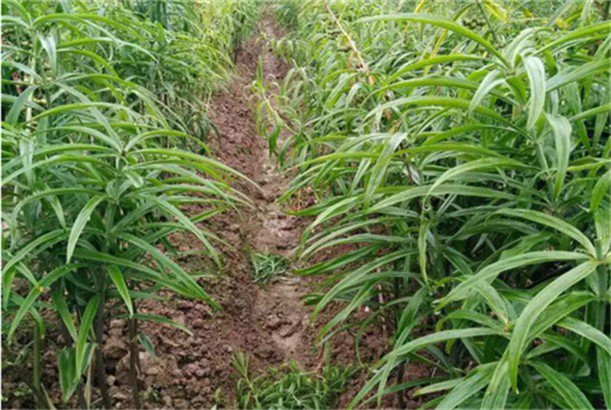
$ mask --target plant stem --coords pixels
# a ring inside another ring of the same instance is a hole
[[[402,279],[397,277],[394,281],[394,296],[396,300],[402,297],[404,292],[403,287]],[[396,374],[397,385],[400,385],[403,381],[405,369],[405,362],[403,362],[399,366]],[[398,390],[396,394],[397,400],[397,404],[400,409],[406,408],[405,402],[403,394],[403,390]],[[400,310],[395,308],[394,310],[395,334],[397,333],[401,314]]]
[[[488,27],[492,35],[495,42],[498,43],[499,41],[496,34],[495,30],[493,28],[484,8],[479,0],[477,0],[476,3],[480,9]]]
[[[325,0],[324,5],[334,22],[338,28],[347,40],[349,44],[349,46],[353,51],[359,62],[360,67],[364,72],[369,73],[370,71],[369,67],[365,61],[361,52],[357,47],[355,42],[345,29],[338,18],[332,10],[329,5],[327,1]]]
[[[105,368],[105,363],[102,350],[104,341],[104,317],[105,313],[104,302],[104,295],[103,295],[95,318],[94,327],[97,345],[96,354],[96,377],[102,397],[103,405],[104,408],[111,408],[111,403],[106,383]]]
[[[138,334],[137,319],[131,318],[127,321],[128,328],[129,348],[130,361],[129,374],[129,381],[132,391],[133,407],[137,409],[141,408],[140,401],[138,376],[139,360],[139,354],[136,339]],[[134,313],[135,311],[135,305],[134,307]]]
[[[33,364],[32,381],[36,405],[38,408],[42,408],[43,404],[40,400],[41,395],[42,391],[41,384],[41,361],[42,339],[43,335],[41,325],[35,320],[33,331]]]
[[[406,408],[405,401],[403,394],[405,390],[398,390],[396,394],[397,396],[397,400],[398,408],[400,409],[404,409]],[[397,385],[399,385],[403,382],[405,367],[405,362],[402,362],[399,366],[397,370]]]

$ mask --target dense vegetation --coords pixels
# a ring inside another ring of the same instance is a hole
[[[284,199],[296,198],[311,188],[318,203],[296,214],[316,217],[304,235],[300,255],[303,261],[302,275],[325,275],[325,286],[315,299],[315,314],[335,300],[344,307],[323,329],[323,337],[350,327],[363,327],[380,320],[394,327],[391,350],[372,368],[371,378],[351,404],[357,405],[398,391],[400,404],[404,390],[420,385],[417,395],[430,395],[427,406],[482,408],[574,408],[611,407],[611,279],[611,187],[609,123],[609,53],[611,45],[608,2],[430,1],[356,2],[288,1],[277,7],[279,17],[292,32],[276,44],[276,50],[293,63],[275,105],[260,97],[259,122],[269,129],[270,146],[288,165],[300,170]],[[421,361],[436,369],[436,377],[404,383],[406,362]],[[335,259],[307,264],[316,253],[335,248]],[[352,314],[365,305],[374,312],[362,323]],[[289,128],[293,136],[281,145],[277,141],[279,127]]]
[[[319,288],[307,298],[317,315],[332,305],[335,315],[322,327],[321,343],[346,330],[358,335],[382,323],[391,336],[385,354],[378,363],[363,363],[369,377],[350,405],[372,407],[393,395],[401,408],[407,396],[421,397],[426,408],[611,408],[611,142],[609,138],[611,42],[608,1],[440,0],[280,0],[272,6],[288,34],[272,44],[292,68],[273,92],[261,65],[253,85],[256,122],[282,166],[296,177],[282,199],[294,209],[305,203],[314,204],[293,213],[312,219],[297,252],[300,275],[319,277]],[[250,201],[229,183],[244,176],[208,156],[207,138],[215,129],[206,116],[210,96],[230,80],[236,51],[260,14],[258,1],[125,0],[6,0],[2,2],[2,317],[3,369],[32,368],[24,377],[37,407],[69,406],[110,408],[102,349],[107,324],[116,317],[127,321],[133,405],[139,408],[138,349],[154,350],[150,339],[138,330],[140,320],[159,322],[190,332],[188,328],[165,317],[138,311],[139,303],[171,293],[220,307],[201,284],[222,266],[221,241],[205,221]],[[245,408],[327,408],[334,405],[356,368],[326,363],[322,372],[305,371],[292,362],[261,375],[249,369],[248,356],[237,353],[233,364],[237,373],[237,406]],[[189,273],[171,258],[177,253],[169,237],[179,231],[200,241],[209,270]],[[252,280],[263,283],[289,273],[293,260],[252,250]],[[63,403],[52,403],[42,372],[43,351],[55,349]],[[431,368],[430,377],[415,380],[405,369],[414,360]]]
[[[90,407],[92,380],[100,386],[104,407],[110,407],[101,348],[106,324],[111,318],[128,317],[130,351],[135,352],[139,343],[151,347],[145,336],[138,333],[138,319],[173,323],[164,317],[137,314],[138,300],[153,298],[160,289],[169,289],[184,297],[202,299],[218,307],[195,280],[208,272],[186,272],[159,249],[173,250],[166,238],[175,231],[190,232],[201,241],[212,262],[220,263],[215,236],[197,223],[248,200],[229,187],[226,180],[240,175],[207,156],[205,141],[210,129],[205,113],[206,98],[230,77],[234,50],[253,22],[257,10],[253,2],[129,1],[57,1],[6,1],[2,2],[3,43],[2,76],[2,217],[4,230],[2,252],[3,367],[25,359],[32,361],[31,387],[38,407],[52,406],[41,379],[41,353],[46,324],[61,325],[65,343],[59,344],[58,367],[64,402],[78,390],[78,407]],[[205,212],[188,218],[180,208],[189,203],[204,204]],[[139,408],[135,355],[132,354],[131,373],[135,404]],[[13,343],[16,335],[25,333],[31,343]],[[55,341],[46,339],[48,349]]]

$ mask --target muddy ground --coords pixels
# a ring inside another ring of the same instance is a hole
[[[191,408],[230,407],[234,404],[237,375],[231,364],[233,355],[238,352],[245,352],[250,359],[252,371],[256,372],[294,360],[305,370],[319,370],[323,361],[322,351],[315,343],[321,324],[332,312],[322,316],[318,324],[310,321],[311,308],[305,306],[302,298],[318,285],[315,280],[289,276],[262,286],[253,282],[249,252],[254,251],[283,255],[290,260],[308,221],[287,215],[277,200],[287,188],[291,177],[290,173],[280,172],[274,159],[270,157],[265,139],[258,135],[253,111],[254,103],[250,89],[261,55],[265,78],[268,83],[280,81],[288,70],[287,64],[275,56],[264,39],[279,36],[279,31],[267,15],[259,28],[264,35],[257,35],[241,46],[237,54],[235,75],[231,84],[211,100],[208,112],[219,133],[208,141],[214,157],[245,175],[256,184],[236,179],[232,185],[250,198],[252,206],[223,214],[205,222],[206,228],[218,234],[229,246],[220,246],[224,256],[223,272],[216,278],[203,280],[205,288],[222,306],[222,310],[214,313],[206,303],[178,299],[166,292],[161,300],[140,302],[138,306],[139,313],[153,313],[166,316],[192,329],[192,336],[174,328],[152,323],[141,323],[141,331],[149,337],[155,347],[156,358],[144,351],[140,352],[142,392],[142,406],[146,408]],[[110,393],[115,408],[133,408],[127,377],[129,357],[126,341],[126,325],[122,320],[112,320],[104,347]],[[182,256],[176,260],[190,272],[209,271],[211,266],[205,257],[198,254],[202,245],[190,235],[173,235],[170,239]],[[372,364],[385,350],[387,336],[382,327],[367,330],[361,341],[361,359]],[[353,364],[355,360],[352,335],[345,333],[332,338],[332,360],[337,364]],[[48,351],[45,356],[45,383],[55,403],[59,403],[55,351]],[[338,405],[346,404],[362,385],[367,375],[362,371],[350,384]],[[414,364],[406,370],[406,378],[421,377],[428,371]],[[9,407],[28,407],[27,403],[14,398]],[[385,405],[395,406],[393,397]],[[407,404],[410,408],[417,403],[408,400]],[[196,208],[189,210],[195,214],[202,210]]]

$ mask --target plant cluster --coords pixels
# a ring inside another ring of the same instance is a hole
[[[255,282],[260,283],[265,283],[284,275],[288,269],[288,262],[286,258],[281,255],[261,253],[262,252],[251,251],[250,256],[251,262],[253,269],[252,275]]]
[[[269,370],[265,373],[254,377],[249,370],[248,356],[238,352],[233,359],[233,365],[240,376],[237,385],[237,407],[241,409],[325,409],[334,408],[336,401],[353,374],[353,369],[326,365],[320,374],[302,371],[297,363],[293,361],[279,368]]]
[[[156,321],[184,328],[166,318],[137,312],[138,301],[156,297],[161,288],[220,307],[202,288],[196,279],[209,273],[185,271],[164,252],[172,249],[167,237],[177,231],[197,237],[209,257],[211,271],[222,262],[215,248],[218,238],[199,224],[217,213],[249,201],[227,183],[240,174],[205,155],[205,128],[197,124],[205,114],[195,101],[203,100],[231,71],[231,54],[257,12],[253,2],[127,1],[3,1],[2,5],[2,135],[2,339],[6,354],[29,359],[33,367],[29,382],[38,407],[53,406],[42,383],[41,366],[43,344],[57,344],[59,379],[65,403],[77,392],[79,408],[91,407],[91,386],[99,387],[103,407],[110,407],[102,349],[106,323],[112,318],[127,318],[131,361],[130,380],[134,393],[134,406],[139,408],[137,362],[138,341],[150,347],[137,325],[139,320]],[[47,326],[59,326],[64,342],[43,339]],[[14,339],[31,328],[30,343],[14,343]],[[188,204],[199,212],[189,216],[183,211]],[[200,155],[180,148],[187,145],[199,148]]]
[[[364,326],[380,318],[393,329],[390,349],[373,368],[372,377],[352,402],[354,406],[375,394],[376,398],[414,386],[414,381],[404,382],[405,363],[420,360],[444,376],[440,381],[423,380],[417,394],[431,396],[426,406],[484,408],[578,408],[611,407],[611,189],[609,112],[611,108],[609,81],[611,41],[607,2],[532,2],[534,10],[518,1],[473,0],[457,2],[438,1],[336,2],[316,1],[285,1],[277,7],[278,16],[293,32],[275,44],[276,51],[293,64],[274,106],[283,108],[267,121],[279,121],[293,134],[277,152],[299,171],[283,199],[288,199],[305,188],[312,189],[318,203],[296,214],[315,218],[303,236],[299,254],[305,266],[297,272],[303,275],[325,275],[327,286],[316,300],[315,315],[336,299],[345,306],[322,330],[327,334],[355,325]],[[307,264],[313,255],[334,249],[334,258]],[[360,323],[351,314],[364,305],[373,313]]]

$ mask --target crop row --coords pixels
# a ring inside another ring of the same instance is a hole
[[[130,352],[137,352],[139,344],[151,349],[150,341],[138,331],[138,320],[157,321],[181,327],[162,316],[138,314],[138,301],[155,297],[158,291],[165,288],[185,297],[200,299],[218,307],[196,280],[161,249],[173,250],[166,238],[173,232],[188,232],[200,240],[211,261],[220,263],[215,236],[197,223],[247,200],[228,186],[227,179],[239,176],[235,171],[206,156],[205,140],[211,129],[205,114],[206,99],[230,77],[234,50],[257,16],[254,2],[128,1],[8,1],[2,3],[3,56],[2,61],[2,219],[3,223],[2,268],[3,362],[19,367],[22,360],[31,362],[32,375],[26,381],[36,400],[36,407],[52,407],[41,372],[42,350],[57,346],[59,379],[64,403],[77,392],[79,408],[92,406],[92,386],[99,386],[102,406],[110,408],[102,349],[106,324],[113,318],[127,318]],[[135,407],[139,407],[136,355],[132,356],[130,374]],[[59,326],[64,341],[45,339],[46,328]],[[186,204],[197,204],[198,215],[186,215],[182,210]]]
[[[258,111],[271,126],[270,146],[287,165],[300,170],[284,198],[288,200],[312,189],[317,204],[296,213],[314,218],[303,238],[299,254],[303,262],[302,275],[319,275],[325,278],[314,312],[318,313],[335,300],[344,306],[323,328],[323,337],[348,328],[361,329],[378,320],[392,328],[391,349],[372,368],[371,378],[351,403],[371,406],[386,395],[396,394],[400,406],[405,392],[417,386],[416,395],[425,397],[427,406],[480,408],[578,408],[611,407],[611,251],[611,187],[609,123],[609,82],[611,37],[608,20],[609,5],[602,2],[500,2],[489,0],[449,1],[334,2],[316,1],[285,1],[277,7],[277,15],[292,32],[274,46],[293,66],[280,88],[277,104],[269,104]],[[410,361],[424,362],[435,376],[416,380],[404,371]],[[279,127],[290,130],[292,136],[282,144],[276,141]],[[372,314],[359,322],[352,313],[365,306]],[[310,257],[331,251],[336,256],[315,264]]]

